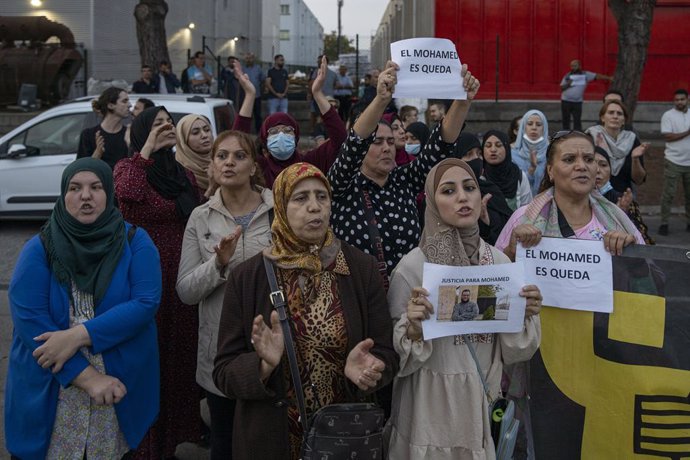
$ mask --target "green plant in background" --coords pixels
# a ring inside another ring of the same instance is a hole
[[[482,317],[482,320],[493,320],[495,317],[495,306],[492,305],[485,310]]]
[[[501,285],[480,285],[478,288],[478,298],[485,297],[496,297],[501,290]]]

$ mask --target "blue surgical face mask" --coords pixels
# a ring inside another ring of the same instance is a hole
[[[413,155],[418,155],[421,149],[421,144],[405,144],[405,149],[406,153]]]
[[[267,147],[271,155],[278,160],[285,160],[291,157],[295,149],[295,139],[294,135],[290,135],[281,132],[277,134],[268,136],[267,141]]]

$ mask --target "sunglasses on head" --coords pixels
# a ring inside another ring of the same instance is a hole
[[[576,130],[563,130],[556,132],[553,136],[549,137],[549,144],[546,152],[546,156],[548,157],[556,140],[566,137],[574,133],[580,134],[584,136],[588,136],[586,134],[580,131]]]

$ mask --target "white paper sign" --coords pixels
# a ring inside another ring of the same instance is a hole
[[[571,86],[585,86],[587,83],[586,79],[586,75],[582,74],[574,74],[569,77],[571,81]]]
[[[542,238],[538,245],[528,249],[519,244],[516,251],[516,262],[524,263],[526,284],[534,284],[539,287],[543,297],[543,305],[575,310],[582,310],[609,313],[613,311],[612,259],[610,254],[606,252],[601,241],[554,238]]]
[[[461,62],[453,42],[447,39],[429,38],[414,38],[391,43],[391,59],[398,64],[400,68],[397,74],[397,82],[393,97],[398,98],[408,97],[423,98],[458,99],[463,100],[467,99],[467,94],[462,85],[461,70]]]
[[[429,339],[448,336],[472,333],[518,332],[523,329],[526,300],[518,294],[524,283],[524,266],[516,263],[480,266],[448,266],[424,263],[423,287],[430,292],[429,300],[434,307],[434,313],[429,319],[422,322],[424,338]]]

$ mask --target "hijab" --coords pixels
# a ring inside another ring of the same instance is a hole
[[[270,115],[264,120],[259,133],[260,140],[263,147],[267,149],[268,129],[282,124],[293,128],[295,135],[295,146],[298,146],[300,133],[299,125],[293,117],[286,113],[279,112]],[[261,164],[268,185],[270,185],[283,170],[289,166],[300,161],[300,156],[297,147],[292,156],[285,160],[278,160],[272,155],[260,156],[264,160]]]
[[[420,122],[414,122],[407,126],[406,131],[412,134],[415,138],[419,140],[422,147],[423,148],[426,144],[430,135],[430,131],[428,127],[424,123]]]
[[[331,186],[326,177],[317,167],[305,162],[300,162],[289,166],[280,173],[273,184],[274,208],[275,216],[271,227],[272,239],[272,245],[264,251],[265,255],[274,261],[278,267],[286,269],[302,269],[312,273],[318,273],[333,263],[340,249],[340,243],[329,226],[322,246],[308,243],[299,239],[292,230],[288,222],[287,207],[290,198],[296,186],[300,181],[310,178],[315,178],[321,181],[326,187],[331,198],[332,196]]]
[[[95,308],[104,297],[119,262],[125,246],[125,226],[123,216],[114,204],[114,188],[112,171],[109,165],[100,159],[85,157],[77,160],[66,167],[63,173],[61,183],[61,194],[48,220],[41,230],[40,235],[44,245],[50,269],[53,275],[71,294],[70,282],[74,282],[78,290],[93,295]],[[105,209],[92,224],[82,224],[68,212],[65,203],[65,198],[71,179],[78,173],[84,171],[92,172],[100,179],[107,197]]]
[[[176,145],[175,160],[185,168],[193,173],[199,188],[205,191],[209,191],[209,180],[208,169],[210,162],[210,151],[206,154],[202,154],[195,151],[189,146],[188,141],[193,125],[198,119],[210,126],[209,120],[204,116],[196,114],[189,114],[180,119],[176,128]]]
[[[199,198],[182,165],[176,161],[171,148],[165,148],[151,153],[150,158],[155,163],[146,169],[147,182],[164,198],[170,200],[175,200],[177,215],[183,218],[187,218],[199,203]],[[134,152],[140,152],[143,148],[153,127],[154,120],[160,111],[164,111],[170,116],[169,112],[162,106],[156,106],[145,110],[138,115],[132,123],[130,131],[130,149]]]
[[[548,139],[549,132],[548,127],[548,122],[544,114],[538,110],[530,110],[525,113],[520,122],[515,146],[512,152],[512,161],[518,165],[522,171],[527,172],[531,165],[530,152],[534,149],[537,153],[537,166],[532,179],[530,179],[532,192],[536,196],[541,183],[546,169],[546,152],[549,144]],[[543,138],[536,144],[527,142],[524,137],[526,124],[531,115],[537,115],[541,119],[543,126]]]
[[[626,130],[622,130],[615,139],[609,134],[603,126],[599,125],[595,125],[584,131],[591,136],[596,146],[598,137],[600,133],[605,140],[606,144],[605,150],[607,151],[611,165],[611,176],[617,176],[621,170],[625,162],[626,158],[631,152],[634,144],[637,137],[634,132]]]
[[[485,143],[489,137],[494,136],[503,144],[505,151],[505,159],[500,163],[496,165],[492,165],[484,160],[484,174],[486,178],[498,186],[503,194],[507,198],[515,198],[519,184],[522,177],[522,171],[512,160],[511,148],[509,142],[508,137],[504,132],[497,130],[489,130],[484,134],[483,141],[481,148],[483,153]]]
[[[442,219],[435,201],[436,192],[444,173],[452,167],[459,167],[468,172],[478,186],[477,179],[472,170],[465,161],[455,158],[448,158],[437,164],[428,174],[425,183],[426,202],[425,217],[425,224],[420,241],[419,246],[429,262],[438,264],[459,266],[478,265],[480,260],[479,254],[480,240],[478,222],[467,228],[459,228],[448,225]]]

